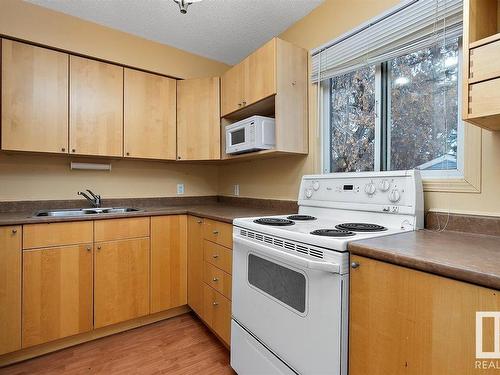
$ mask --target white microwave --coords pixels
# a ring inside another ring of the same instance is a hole
[[[256,115],[229,125],[225,127],[226,137],[226,154],[235,154],[260,150],[271,149],[275,147],[275,119],[273,118]]]

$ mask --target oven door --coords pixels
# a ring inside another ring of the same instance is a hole
[[[266,245],[235,236],[233,250],[233,276],[232,309],[233,319],[245,329],[297,373],[318,375],[323,374],[338,375],[347,373],[347,289],[348,275],[341,276],[338,272],[338,267],[325,262],[311,261]],[[239,344],[233,341],[232,347]]]

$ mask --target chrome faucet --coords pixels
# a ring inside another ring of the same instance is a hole
[[[97,195],[93,193],[90,189],[86,189],[86,190],[92,197],[92,198],[84,192],[79,191],[77,194],[82,196],[88,200],[92,205],[94,208],[98,208],[101,207],[102,200],[100,195]]]

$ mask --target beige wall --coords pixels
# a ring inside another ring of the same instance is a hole
[[[304,158],[288,158],[239,163],[221,167],[219,171],[219,192],[224,195],[232,195],[233,184],[239,184],[241,195],[246,197],[296,199],[301,175],[320,172],[317,122],[313,117],[310,121],[310,155]],[[280,37],[308,49],[313,49],[344,33],[398,3],[396,0],[327,0],[323,4],[285,31]],[[500,133],[482,130],[482,166],[481,193],[439,193],[431,192],[425,193],[425,201],[426,209],[464,213],[470,213],[500,216]],[[315,113],[315,93],[310,98],[310,111]]]
[[[182,164],[117,160],[112,160],[112,172],[69,171],[69,162],[76,159],[69,157],[16,154],[0,154],[0,200],[67,199],[75,198],[77,191],[86,188],[94,189],[105,197],[151,197],[176,195],[176,183],[185,183],[185,195],[212,195],[217,193],[217,167],[213,165]],[[227,65],[160,44],[153,42],[92,23],[17,0],[0,0],[0,34],[59,48],[176,77],[185,78],[219,75],[227,69]]]

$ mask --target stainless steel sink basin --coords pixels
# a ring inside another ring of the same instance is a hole
[[[37,217],[76,217],[88,215],[95,215],[113,213],[118,213],[137,212],[141,210],[139,209],[127,207],[110,207],[106,208],[97,208],[75,209],[46,210],[38,211],[32,216]]]

